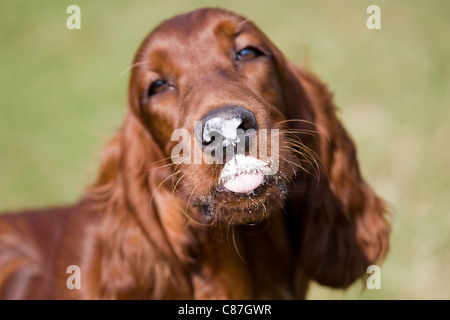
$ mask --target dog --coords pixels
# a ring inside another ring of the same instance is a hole
[[[355,144],[336,115],[337,110],[328,87],[312,73],[289,62],[278,48],[249,20],[226,10],[207,8],[176,16],[163,22],[144,39],[134,58],[129,85],[127,113],[123,124],[103,151],[98,177],[75,205],[0,215],[0,297],[4,299],[305,299],[311,281],[335,288],[345,288],[365,275],[368,266],[382,262],[388,251],[390,231],[386,204],[363,179],[359,169]]]

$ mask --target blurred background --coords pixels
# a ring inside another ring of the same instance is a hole
[[[1,0],[0,5],[0,211],[71,203],[77,200],[96,175],[100,153],[104,145],[123,121],[130,65],[135,51],[146,34],[161,21],[176,14],[207,6],[227,8],[252,19],[292,61],[308,65],[330,87],[341,110],[339,117],[357,143],[361,168],[364,176],[380,195],[391,204],[393,227],[390,253],[381,268],[381,289],[361,290],[363,283],[358,283],[344,291],[333,290],[314,284],[309,294],[309,299],[450,299],[450,46],[450,1],[399,0],[292,1],[192,0],[167,1],[153,0],[109,1],[70,0],[51,1]],[[66,28],[67,6],[75,4],[81,8],[81,30],[70,30]],[[381,10],[381,30],[369,30],[366,26],[367,6],[377,4]]]

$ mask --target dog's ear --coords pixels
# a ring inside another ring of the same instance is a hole
[[[109,299],[150,298],[150,296],[129,296],[129,294],[148,293],[153,298],[160,299],[187,298],[191,296],[192,289],[190,280],[185,269],[192,255],[188,248],[193,237],[186,231],[180,201],[172,191],[172,167],[166,163],[160,147],[154,140],[151,133],[134,111],[137,106],[129,106],[124,125],[107,146],[104,151],[97,181],[87,193],[86,197],[102,215],[97,227],[92,229],[89,252],[84,266],[90,279],[86,283],[90,286],[85,288],[85,298],[92,299],[104,298]],[[102,278],[97,277],[99,268],[102,268]],[[133,95],[129,101],[139,101]],[[136,91],[131,87],[130,95]]]
[[[316,77],[289,64],[285,76],[285,88],[286,114],[290,120],[301,120],[289,122],[296,133],[299,140],[309,151],[306,161],[301,163],[304,169],[295,179],[295,188],[291,191],[287,205],[287,212],[297,220],[291,232],[300,239],[298,245],[298,267],[302,274],[324,285],[335,287],[346,287],[358,278],[365,274],[368,266],[380,262],[386,255],[389,244],[390,225],[386,218],[385,204],[364,181],[359,170],[355,145],[336,115],[336,108],[332,100],[332,96],[325,85]]]

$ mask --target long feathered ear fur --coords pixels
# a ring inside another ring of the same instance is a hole
[[[307,161],[302,172],[296,178],[295,187],[290,194],[287,212],[298,220],[291,232],[299,240],[298,245],[297,268],[300,276],[313,279],[322,284],[333,287],[346,287],[365,274],[368,266],[382,261],[388,251],[390,228],[384,203],[365,182],[361,176],[358,165],[355,145],[336,116],[336,108],[332,100],[332,96],[324,84],[316,77],[289,64],[285,77],[285,97],[288,119],[301,119],[301,121],[290,121],[291,127],[297,134],[298,139],[314,153],[315,161]]]
[[[129,112],[123,127],[106,147],[97,182],[88,192],[87,198],[97,203],[100,218],[96,227],[91,230],[90,237],[86,243],[87,257],[83,263],[87,280],[83,289],[85,298],[119,299],[130,298],[153,298],[157,299],[190,297],[192,289],[186,268],[190,261],[189,243],[192,239],[185,228],[184,218],[178,199],[172,192],[171,168],[164,160],[162,152],[143,125],[135,115]],[[144,292],[149,296],[141,296]]]

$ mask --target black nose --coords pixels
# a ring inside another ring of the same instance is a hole
[[[206,114],[201,120],[201,126],[202,130],[196,130],[195,134],[197,139],[202,145],[204,147],[212,145],[214,141],[218,140],[222,141],[221,147],[225,147],[231,144],[235,145],[239,142],[238,129],[242,129],[245,132],[250,129],[257,130],[257,122],[253,112],[241,106],[229,105],[217,108]],[[214,147],[220,147],[218,145]]]

